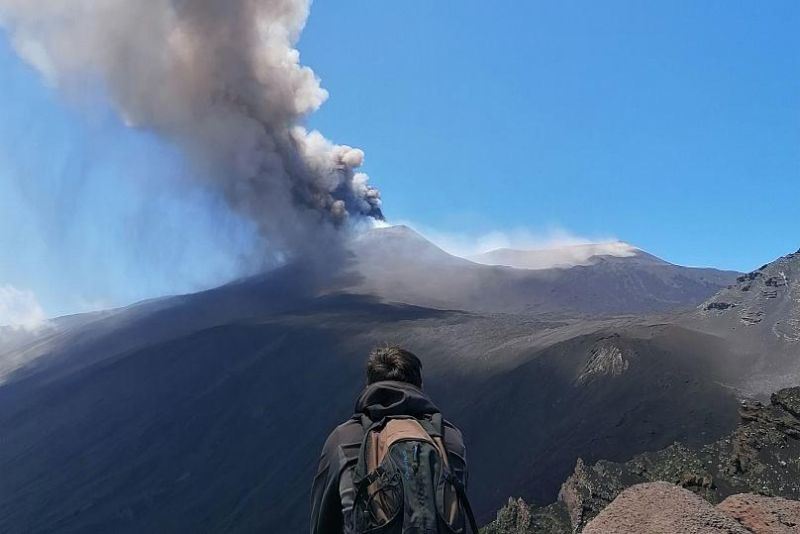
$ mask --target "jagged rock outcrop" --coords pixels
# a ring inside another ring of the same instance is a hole
[[[599,376],[619,376],[626,372],[630,365],[630,360],[634,356],[633,351],[625,347],[620,346],[616,341],[619,335],[615,335],[599,340],[591,350],[590,357],[578,378],[578,382],[582,384],[590,381]]]
[[[601,461],[589,466],[579,459],[573,473],[562,485],[558,502],[543,508],[530,507],[530,518],[545,514],[553,520],[551,530],[536,529],[504,531],[492,523],[487,531],[493,534],[520,533],[579,532],[627,488],[640,483],[663,481],[689,490],[711,503],[720,503],[729,496],[748,493],[771,497],[777,496],[800,501],[800,387],[782,389],[772,395],[769,404],[751,400],[742,402],[740,408],[740,425],[729,435],[700,449],[692,449],[677,443],[661,451],[641,454],[624,463]],[[517,499],[515,506],[518,515],[523,503]]]
[[[480,530],[482,534],[524,534],[537,533],[560,534],[573,534],[566,508],[558,503],[544,507],[530,507],[522,498],[514,499],[510,498],[507,505],[499,511],[496,520]]]
[[[531,508],[521,499],[517,499],[509,498],[508,503],[505,507],[500,510],[496,519],[489,528],[484,529],[484,534],[494,534],[498,533],[509,534],[525,534],[531,530]]]

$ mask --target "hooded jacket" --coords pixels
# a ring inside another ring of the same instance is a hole
[[[362,414],[367,415],[371,421],[379,421],[384,417],[401,415],[419,417],[441,412],[423,391],[410,383],[391,381],[382,381],[368,385],[357,400],[353,417],[336,428],[325,442],[312,488],[311,534],[345,534],[345,520],[352,511],[354,494],[353,472],[364,435],[364,431],[360,421]],[[465,487],[467,483],[467,469],[465,449],[461,432],[445,419],[443,423],[443,439],[451,469]]]

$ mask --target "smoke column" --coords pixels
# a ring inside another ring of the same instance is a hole
[[[365,157],[361,150],[331,143],[318,132],[305,130],[301,123],[326,100],[327,94],[310,68],[301,65],[295,45],[309,13],[310,0],[0,0],[0,24],[6,28],[19,55],[40,71],[47,81],[67,94],[77,95],[88,84],[100,82],[127,125],[153,132],[179,146],[196,166],[195,179],[221,196],[232,210],[254,221],[269,248],[291,256],[330,245],[350,220],[364,218],[382,219],[379,192],[368,185],[368,176],[356,171]]]

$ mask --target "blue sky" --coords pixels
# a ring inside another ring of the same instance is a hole
[[[384,2],[364,1],[316,2],[300,45],[303,61],[313,67],[333,96],[310,121],[333,139],[365,148],[367,170],[384,195],[387,215],[451,232],[479,233],[499,229],[526,228],[538,233],[557,226],[583,236],[616,236],[675,262],[747,270],[800,247],[800,36],[800,5],[796,2],[618,2],[424,1]]]
[[[522,2],[341,0],[315,3],[299,46],[303,63],[313,68],[332,97],[308,122],[334,141],[364,148],[367,155],[365,169],[382,192],[387,217],[444,233],[473,236],[499,231],[546,235],[556,229],[591,238],[614,236],[677,263],[749,270],[800,247],[800,31],[800,5],[796,2]],[[211,285],[234,275],[253,230],[201,193],[181,190],[181,176],[188,171],[177,152],[146,133],[126,129],[109,107],[65,101],[15,55],[4,35],[0,39],[0,186],[0,284],[32,291],[50,315],[123,303],[149,296]],[[219,214],[218,221],[193,215]]]
[[[112,307],[151,297],[194,290],[225,282],[240,273],[241,260],[255,233],[246,221],[237,220],[220,200],[187,185],[186,173],[191,172],[176,150],[150,134],[126,127],[101,95],[65,100],[17,57],[6,38],[0,39],[0,86],[4,90],[0,110],[0,320],[44,314],[51,316]],[[40,310],[31,310],[30,302],[38,302]]]

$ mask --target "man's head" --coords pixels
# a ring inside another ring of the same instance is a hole
[[[422,387],[421,362],[417,356],[410,352],[397,346],[376,347],[370,354],[367,364],[367,384],[386,380],[406,382],[421,388]]]

